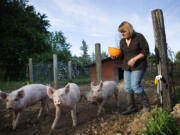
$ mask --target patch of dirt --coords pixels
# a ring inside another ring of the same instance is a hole
[[[126,108],[125,93],[121,91],[119,101],[120,99],[120,106],[118,109],[115,104],[114,98],[109,99],[108,103],[104,107],[106,112],[97,117],[97,105],[86,101],[82,99],[78,105],[77,111],[78,110],[77,114],[78,122],[76,129],[72,129],[72,121],[71,116],[69,111],[64,111],[61,118],[58,123],[57,127],[53,133],[53,134],[57,135],[124,135],[135,135],[136,130],[140,130],[144,128],[142,120],[139,119],[139,115],[136,113],[124,116],[119,114],[118,111],[123,112]],[[49,131],[55,117],[55,109],[52,101],[49,101],[49,105],[50,107],[49,112],[43,112],[43,114],[38,121],[37,119],[38,111],[39,111],[40,103],[28,108],[23,111],[21,116],[16,130],[12,130],[11,121],[12,123],[12,114],[6,112],[5,107],[5,103],[2,101],[0,101],[0,134],[3,135],[48,135]],[[146,91],[150,101],[151,107],[158,103],[157,102],[156,88],[153,81],[143,81],[142,84]],[[90,85],[80,85],[81,93],[84,93],[90,89]],[[144,119],[148,118],[148,114],[143,114]]]

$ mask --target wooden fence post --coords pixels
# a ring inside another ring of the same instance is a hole
[[[53,54],[53,69],[54,83],[54,87],[56,90],[57,86],[57,82],[58,78],[57,80],[58,72],[58,63],[57,65],[58,61],[57,58],[57,54]]]
[[[29,58],[29,79],[30,83],[33,83],[33,69],[32,62],[32,58]]]
[[[161,9],[156,9],[151,12],[152,16],[152,20],[154,32],[155,44],[156,61],[157,65],[158,73],[160,75],[162,75],[162,79],[160,82],[160,86],[161,86],[160,90],[162,93],[162,102],[163,108],[167,108],[168,110],[172,110],[172,88],[170,80],[168,65],[167,47],[165,31],[163,15],[163,13]]]
[[[96,63],[96,80],[97,82],[95,83],[99,84],[102,79],[102,75],[101,62],[101,47],[100,43],[96,43],[95,45],[95,49]]]
[[[71,82],[72,82],[72,62],[70,61],[68,61],[68,81]]]

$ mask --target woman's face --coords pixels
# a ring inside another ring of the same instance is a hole
[[[121,34],[124,39],[128,39],[129,38],[129,34],[128,31],[121,31]]]

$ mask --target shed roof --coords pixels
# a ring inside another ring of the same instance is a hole
[[[109,57],[100,61],[102,62],[103,63],[113,60],[111,58],[111,57]],[[94,63],[91,64],[86,66],[87,67],[91,67],[96,65],[95,61]]]

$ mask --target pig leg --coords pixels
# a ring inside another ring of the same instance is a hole
[[[41,100],[41,105],[38,115],[37,119],[38,118],[39,119],[42,113],[46,106],[48,106],[47,103],[48,105],[47,101],[48,102],[47,98],[45,98]]]
[[[114,94],[115,96],[115,101],[118,108],[119,106],[119,95],[118,88],[115,88]]]
[[[75,104],[72,110],[71,109],[71,114],[73,125],[73,127],[76,127],[77,123],[76,109],[76,105]]]
[[[48,103],[48,99],[47,97],[46,104],[46,111],[49,112],[49,107]]]
[[[49,107],[48,103],[49,99],[47,96],[44,100],[44,103],[46,107],[46,111],[49,112]]]
[[[56,115],[53,123],[51,128],[52,130],[55,129],[57,123],[61,116],[61,108],[58,106],[56,106]]]
[[[103,105],[105,104],[105,100],[103,100],[102,103],[100,103],[97,114],[98,117],[99,115],[100,114],[102,109],[103,109]]]
[[[19,112],[13,112],[13,123],[12,121],[13,130],[16,129],[19,119],[21,113]]]

